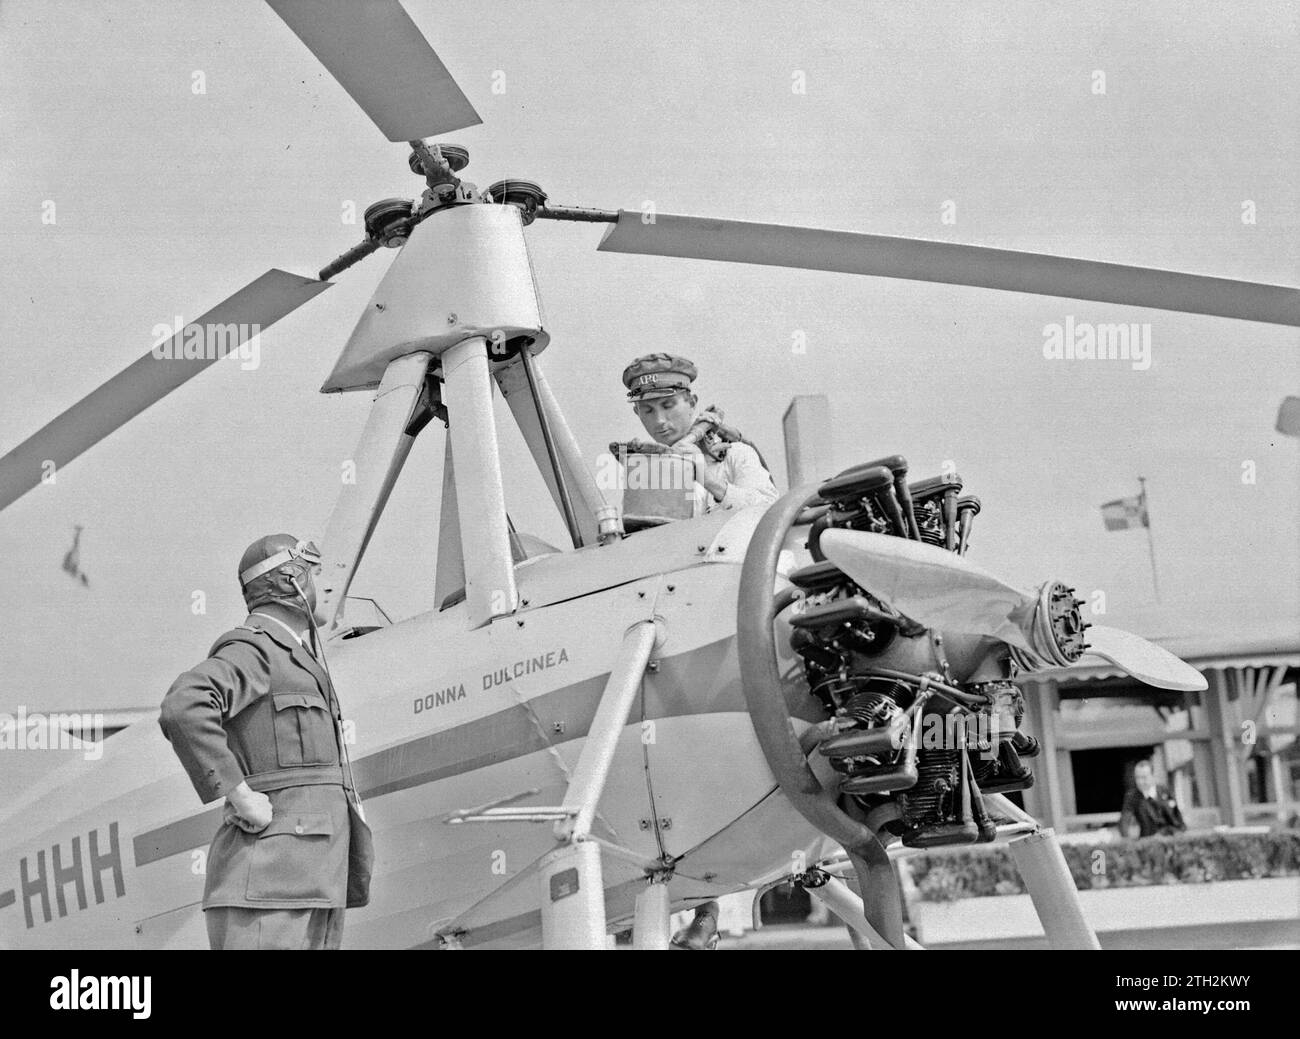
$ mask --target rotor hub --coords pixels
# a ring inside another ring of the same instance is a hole
[[[536,216],[537,209],[546,203],[547,195],[543,189],[535,183],[522,180],[502,180],[491,185],[488,190],[493,201],[502,204],[514,205],[519,209],[525,226],[531,224]]]
[[[408,239],[413,222],[413,202],[408,199],[389,198],[376,202],[367,208],[364,218],[367,237],[387,248],[396,248],[402,246]]]
[[[452,173],[458,173],[467,167],[469,160],[469,153],[466,148],[453,144],[439,143],[434,146]],[[413,149],[408,158],[408,164],[412,172],[420,176],[427,176],[428,172],[425,161],[419,150]]]

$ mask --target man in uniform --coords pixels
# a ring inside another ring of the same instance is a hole
[[[694,463],[696,483],[695,514],[773,502],[780,496],[756,448],[743,439],[720,444],[717,457],[701,449],[691,428],[700,420],[721,419],[715,412],[699,410],[697,397],[690,389],[698,373],[695,365],[685,358],[664,353],[654,353],[637,358],[623,372],[622,379],[635,412],[646,431],[655,441],[688,458]]]
[[[696,365],[686,358],[665,353],[655,353],[636,358],[621,374],[636,416],[654,441],[693,461],[696,481],[695,514],[773,502],[780,496],[757,450],[745,440],[733,439],[721,448],[721,457],[706,454],[691,431],[698,421],[713,419],[720,425],[721,415],[701,409],[691,387],[698,375]],[[712,900],[696,908],[692,921],[673,936],[672,948],[692,950],[712,950],[718,943],[719,902]]]
[[[162,703],[160,724],[204,804],[225,797],[223,820],[208,851],[203,905],[212,949],[339,948],[347,895],[349,847],[349,810],[343,783],[337,707],[327,673],[313,652],[316,595],[314,580],[321,558],[312,544],[281,534],[261,538],[250,546],[239,563],[239,579],[249,614],[243,625],[220,636],[207,659],[175,680]]]

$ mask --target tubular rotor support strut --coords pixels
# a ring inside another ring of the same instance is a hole
[[[1077,889],[1053,830],[1045,829],[1010,842],[1009,847],[1039,917],[1050,946],[1054,949],[1077,949],[1100,950],[1100,944],[1095,933],[1083,915]]]
[[[326,617],[325,628],[329,631],[339,620],[348,589],[416,437],[410,425],[420,407],[431,356],[428,352],[416,352],[389,362],[374,398],[364,429],[354,454],[355,480],[344,485],[327,526],[324,541],[324,567],[319,589],[321,614]]]
[[[563,817],[556,821],[555,836],[562,843],[544,859],[541,888],[543,940],[546,948],[604,949],[606,920],[600,844],[591,838],[590,832],[620,737],[652,652],[660,635],[653,620],[642,620],[627,631],[560,809]],[[656,914],[658,893],[654,893],[644,908],[638,899],[638,920],[643,923]],[[646,909],[644,921],[640,909]]]
[[[550,421],[539,391],[532,358],[526,345],[520,352],[520,362],[526,377],[553,475],[557,488],[557,493],[567,528],[574,548],[583,548],[583,541],[569,489],[565,480],[564,469],[558,456]]]
[[[446,402],[449,416],[449,443],[457,472],[480,474],[478,481],[460,483],[457,488],[457,503],[465,573],[467,603],[471,627],[480,627],[518,608],[518,593],[513,570],[497,436],[493,416],[487,340],[473,335],[442,354]]]
[[[606,947],[606,912],[601,853],[634,863],[651,877],[650,889],[637,899],[637,927],[650,947],[666,947],[668,922],[667,875],[657,868],[658,862],[601,839],[591,831],[617,749],[652,653],[664,636],[654,620],[648,618],[636,622],[626,631],[561,805],[555,806],[515,806],[506,804],[537,792],[533,789],[486,805],[450,813],[447,823],[552,822],[558,846],[538,860],[543,946],[548,949],[602,949]]]
[[[657,875],[649,878],[647,885],[637,896],[635,904],[635,914],[633,930],[633,945],[637,950],[668,950],[671,940],[670,923],[671,910],[667,875]]]

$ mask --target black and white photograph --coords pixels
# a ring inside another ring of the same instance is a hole
[[[1300,950],[1300,5],[1295,2],[596,0],[1,0],[0,57],[0,950],[144,953],[221,950],[986,951],[1102,953],[1094,1002],[1121,1017],[1170,1010],[1230,1022],[1264,1006],[1231,955]],[[148,1017],[148,990],[64,956],[41,1005]],[[1160,956],[1199,953],[1193,975]]]

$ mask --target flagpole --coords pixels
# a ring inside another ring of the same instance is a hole
[[[1145,523],[1147,531],[1155,597],[1159,603],[1160,597],[1152,531],[1149,506],[1147,497],[1146,482],[1144,476],[1138,476],[1141,489],[1140,495]]]

